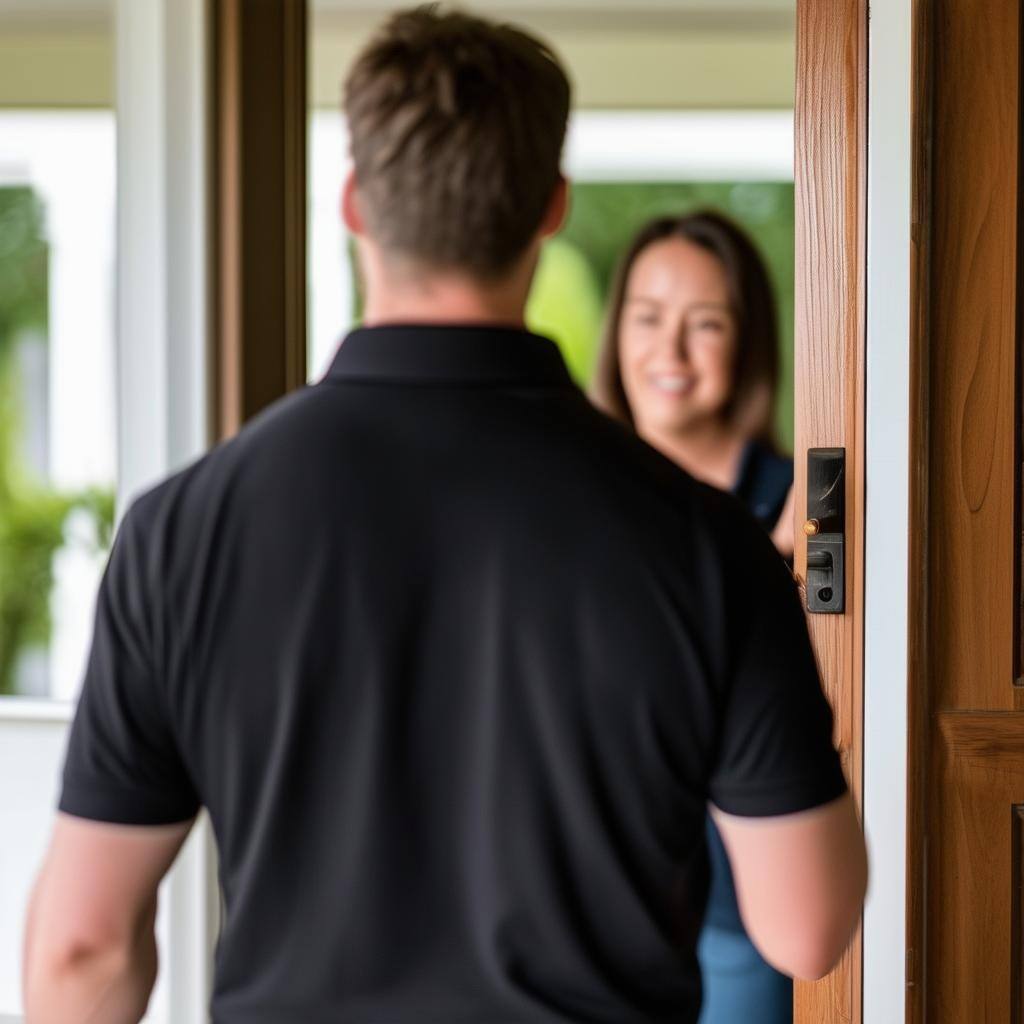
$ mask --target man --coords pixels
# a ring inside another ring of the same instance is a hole
[[[747,928],[768,959],[793,975],[818,977],[839,957],[858,918],[865,882],[864,845],[831,741],[831,727],[793,583],[768,541],[729,498],[700,485],[586,404],[553,345],[523,328],[523,309],[542,240],[560,227],[567,199],[559,164],[569,104],[568,81],[551,52],[524,32],[423,8],[393,17],[357,61],[345,91],[354,167],[343,197],[344,220],[358,236],[367,325],[349,335],[323,382],[277,404],[230,442],[136,501],[123,522],[99,596],[93,649],[68,751],[60,813],[30,911],[25,980],[29,1023],[139,1020],[155,976],[154,914],[157,888],[202,805],[216,832],[225,905],[211,1013],[218,1024],[695,1021],[701,998],[694,948],[708,886],[703,820],[710,799],[731,857]]]

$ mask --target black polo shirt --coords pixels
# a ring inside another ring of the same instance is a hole
[[[224,445],[136,501],[123,522],[99,596],[94,644],[68,751],[60,808],[71,815],[149,825],[187,819],[205,805],[215,829],[226,910],[217,956],[212,1016],[221,1024],[511,1024],[515,1022],[683,1022],[696,1020],[701,988],[694,950],[707,896],[706,801],[736,815],[777,815],[821,805],[845,790],[802,614],[789,572],[759,528],[734,499],[705,487],[592,407],[571,383],[554,343],[515,329],[464,327],[361,328],[348,336],[325,380],[278,403]]]

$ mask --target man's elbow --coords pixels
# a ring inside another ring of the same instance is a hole
[[[794,915],[793,923],[796,927],[788,930],[788,934],[771,949],[772,943],[766,943],[765,957],[779,969],[799,980],[812,981],[818,980],[830,973],[838,964],[850,943],[860,922],[866,886],[866,874],[860,878],[850,879],[845,893],[836,893],[828,903],[801,915]]]
[[[785,962],[775,965],[795,979],[806,981],[816,981],[826,976],[837,966],[848,946],[853,933],[852,929],[843,932],[814,937],[797,945],[784,956]]]
[[[154,940],[130,928],[104,926],[99,922],[72,922],[55,914],[47,914],[30,921],[26,944],[23,980],[26,1021],[43,1024],[50,1021],[69,1020],[67,1008],[78,1003],[87,1003],[99,993],[120,991],[125,985],[135,988],[135,982],[155,979],[156,960]]]
[[[78,934],[50,935],[37,934],[36,940],[26,952],[26,962],[24,978],[26,1008],[30,1010],[57,989],[75,987],[80,982],[87,982],[92,986],[100,987],[110,985],[131,971],[135,952],[127,941],[109,936]]]

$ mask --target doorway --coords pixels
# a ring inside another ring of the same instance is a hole
[[[553,260],[552,281],[574,273],[591,300],[576,326],[559,310],[537,309],[538,326],[558,336],[581,382],[595,358],[588,344],[600,318],[610,259],[635,222],[617,220],[614,232],[607,211],[633,204],[635,220],[670,206],[715,203],[744,223],[766,253],[777,289],[784,353],[778,432],[797,454],[812,445],[843,445],[855,467],[862,457],[863,295],[865,3],[854,0],[678,0],[674,3],[524,2],[506,6],[510,16],[552,39],[575,72],[580,102],[570,166],[581,183],[578,214]],[[42,837],[70,710],[66,702],[16,704],[11,696],[0,701],[0,751],[7,767],[0,791],[0,833]],[[389,3],[312,0],[310,6],[311,198],[317,203],[317,118],[321,109],[334,111],[346,57]],[[858,573],[849,573],[848,615],[815,624],[815,636],[854,790],[859,792],[861,753]],[[203,1001],[209,961],[203,917],[214,919],[201,859],[194,865],[165,934],[181,937],[155,1013],[186,1024]],[[113,76],[114,17],[166,48],[146,53],[156,68],[188,34],[189,58],[201,62],[207,41],[198,0],[180,18],[180,0],[143,5],[131,1],[107,6],[107,89]],[[315,375],[332,341],[320,322],[343,331],[347,314],[340,306],[319,316],[332,282],[315,276],[328,266],[339,295],[345,295],[344,239],[311,239],[309,369]],[[796,1019],[807,1022],[860,1020],[859,945],[837,973],[819,985],[798,987]],[[246,338],[247,358],[275,365],[252,394],[238,400],[245,414],[301,380],[294,351],[285,357],[256,332]],[[166,363],[169,344],[151,366],[187,385],[187,403],[161,426],[174,434],[177,415],[202,435],[204,376],[194,365]],[[163,130],[177,132],[164,143],[182,146],[201,167],[203,154],[191,149],[202,103],[188,108],[202,75],[189,75]],[[264,290],[263,301],[282,306],[295,324],[307,302],[301,265],[292,263],[277,290]],[[13,951],[33,855],[28,851],[24,871],[0,879],[14,928],[0,938]],[[199,236],[190,247],[161,249],[171,267],[196,266],[199,280],[205,256],[220,264],[230,259],[230,247],[215,250]],[[159,433],[149,437],[154,460],[141,474],[133,461],[134,484],[151,471],[169,469],[195,447]],[[294,156],[303,132],[277,133],[277,123],[255,144]],[[17,1014],[16,951],[0,987],[0,1010]],[[155,94],[136,89],[138,106],[150,95],[157,110],[171,110],[170,86],[145,79]],[[853,491],[848,533],[856,560],[862,491]],[[191,224],[206,201],[202,190],[189,196],[184,223]],[[233,288],[255,290],[245,263],[234,266]],[[243,81],[236,110],[239,119],[257,106]],[[298,177],[278,202],[302,209]],[[203,314],[186,325],[197,343],[205,338]],[[162,222],[181,231],[173,206],[167,201]],[[282,94],[296,96],[293,63],[280,72],[292,76]],[[209,42],[215,64],[223,55],[222,40]],[[11,12],[48,6],[9,1]],[[830,353],[829,360],[799,359],[804,352]],[[236,212],[243,222],[258,215],[240,204]],[[156,394],[143,374],[138,394]],[[267,255],[261,274],[280,271]],[[158,260],[151,281],[166,285]],[[218,348],[221,332],[211,332],[207,347]],[[163,380],[160,403],[176,386]],[[608,146],[608,139],[634,139],[626,146]],[[594,223],[609,229],[595,242]],[[213,420],[224,411],[213,397]],[[796,111],[796,132],[784,129]],[[207,298],[196,284],[197,308]],[[30,805],[32,830],[22,825]],[[795,186],[792,153],[798,156]]]
[[[812,617],[812,629],[827,690],[836,712],[838,741],[853,791],[860,797],[862,772],[864,352],[867,3],[721,0],[629,4],[597,0],[538,5],[487,1],[471,5],[475,11],[515,21],[551,42],[575,76],[576,97],[566,167],[575,184],[575,202],[566,228],[547,251],[531,306],[529,326],[557,340],[579,384],[591,383],[612,267],[635,231],[652,215],[712,207],[733,218],[750,234],[769,267],[779,312],[781,368],[774,432],[787,455],[825,446],[844,447],[848,456],[847,615]],[[338,112],[340,83],[354,54],[384,14],[387,5],[311,0],[309,30],[310,186],[308,374],[316,380],[333,354],[340,334],[359,314],[349,246],[338,224],[337,199],[345,171],[345,133]],[[821,984],[796,986],[796,1020],[811,1022],[861,1019],[861,956],[859,935],[838,970]],[[804,471],[797,459],[796,509],[804,508]],[[796,545],[797,571],[805,575],[803,545]],[[567,294],[581,297],[569,307],[558,298]]]

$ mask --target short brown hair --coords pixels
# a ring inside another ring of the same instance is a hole
[[[385,251],[436,267],[462,271],[485,280],[503,275],[523,253],[541,223],[560,176],[560,161],[570,105],[570,85],[561,64],[548,46],[522,30],[430,4],[393,15],[357,58],[345,84],[344,103],[362,215],[370,234]]]
[[[686,215],[655,218],[640,230],[620,262],[613,283],[592,395],[596,404],[613,417],[631,426],[635,425],[622,380],[620,360],[619,329],[630,271],[640,254],[653,243],[677,237],[692,242],[719,258],[727,276],[730,305],[737,324],[738,350],[733,390],[723,414],[744,435],[776,448],[774,421],[778,376],[778,338],[774,295],[766,266],[748,236],[729,219],[713,211],[702,211]]]

